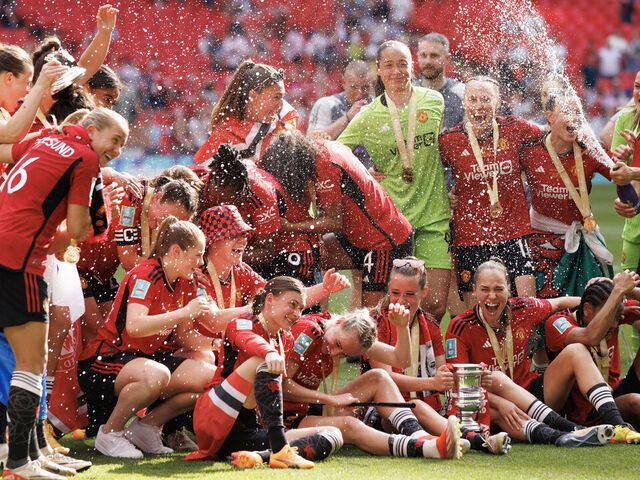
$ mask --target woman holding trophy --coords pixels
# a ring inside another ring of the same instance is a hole
[[[605,443],[615,435],[613,425],[620,425],[622,429],[626,428],[609,390],[599,371],[586,350],[566,349],[552,362],[542,375],[530,371],[531,360],[527,357],[527,345],[532,329],[558,310],[576,307],[581,299],[577,297],[562,297],[548,300],[522,297],[509,298],[509,280],[506,268],[500,259],[492,258],[477,269],[474,279],[473,290],[477,305],[452,320],[446,335],[446,359],[452,363],[485,363],[491,371],[492,382],[488,388],[492,422],[515,438],[533,443],[553,444],[566,447],[595,446]],[[594,406],[606,424],[591,428],[575,431],[579,426],[555,412],[563,408],[574,382]]]
[[[436,91],[411,85],[413,63],[409,48],[401,42],[393,40],[384,43],[378,48],[377,65],[376,100],[363,107],[337,140],[353,149],[361,145],[367,149],[374,164],[371,172],[415,230],[414,256],[425,260],[431,296],[425,300],[424,307],[439,320],[445,314],[451,267],[449,247],[449,227],[450,209],[438,147],[438,140],[444,108],[443,97]]]
[[[394,261],[387,289],[388,293],[377,308],[370,313],[373,320],[377,323],[378,341],[382,343],[397,346],[399,341],[398,328],[392,320],[392,312],[391,305],[401,305],[410,312],[411,364],[408,368],[400,369],[382,360],[369,357],[364,359],[363,370],[372,367],[386,370],[403,394],[404,398],[417,404],[413,411],[420,422],[427,430],[438,433],[444,424],[444,417],[434,422],[432,410],[441,411],[440,392],[444,392],[454,387],[454,375],[446,365],[440,326],[432,316],[420,309],[420,303],[427,293],[425,263],[412,256]],[[488,452],[498,455],[507,453],[510,448],[510,438],[504,431],[492,436],[479,435],[461,425],[462,436],[469,441],[472,449]]]
[[[468,309],[472,306],[472,278],[478,266],[492,256],[499,256],[504,259],[519,296],[535,296],[534,269],[526,237],[530,232],[529,212],[521,177],[519,149],[522,144],[539,136],[539,128],[521,118],[495,116],[500,105],[499,85],[492,77],[476,76],[467,81],[462,102],[468,120],[444,132],[440,138],[440,153],[443,164],[451,166],[459,208],[453,208],[453,240],[458,276],[458,289]]]

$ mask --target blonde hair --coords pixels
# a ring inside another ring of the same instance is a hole
[[[465,95],[466,93],[466,87],[472,82],[487,83],[491,85],[494,91],[496,98],[500,97],[500,86],[497,80],[489,76],[483,75],[477,75],[468,79],[465,83]]]
[[[377,328],[375,323],[371,318],[367,309],[357,309],[347,313],[342,318],[335,321],[334,325],[346,332],[355,331],[358,339],[358,343],[364,351],[368,350],[377,340]]]
[[[101,131],[109,127],[119,126],[128,138],[129,128],[127,120],[119,114],[109,109],[102,107],[96,107],[83,117],[79,124],[80,125],[86,128],[90,125],[95,126],[97,130]]]

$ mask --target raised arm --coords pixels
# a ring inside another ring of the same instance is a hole
[[[85,84],[94,75],[105,60],[109,47],[113,30],[115,27],[116,20],[119,10],[110,4],[106,4],[99,7],[96,17],[97,23],[97,31],[96,35],[78,61],[78,65],[86,69],[86,74],[76,82],[80,85]]]

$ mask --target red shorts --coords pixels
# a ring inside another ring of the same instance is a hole
[[[184,460],[200,460],[211,459],[220,449],[233,427],[247,397],[253,387],[253,383],[245,380],[234,371],[222,382],[204,392],[197,401],[193,415],[193,425],[199,450],[185,457]]]

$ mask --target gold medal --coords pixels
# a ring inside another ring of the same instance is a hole
[[[593,232],[596,229],[597,225],[595,220],[593,216],[590,216],[583,218],[583,226],[585,230],[589,232]]]
[[[80,248],[73,245],[69,245],[66,249],[63,256],[64,261],[68,263],[75,264],[80,260]]]
[[[402,175],[402,180],[406,183],[412,183],[414,180],[414,174],[413,169],[409,167],[410,168],[403,168]]]
[[[490,208],[490,214],[492,218],[497,218],[501,216],[503,212],[503,208],[499,202],[492,204]]]

